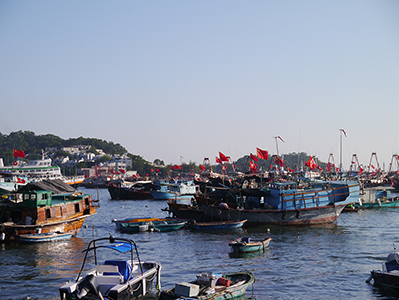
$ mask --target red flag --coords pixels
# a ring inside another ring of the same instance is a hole
[[[17,182],[20,183],[25,183],[25,180],[23,179],[19,179],[21,178],[17,177]]]
[[[200,170],[206,170],[206,167],[204,165],[200,164],[199,166]]]
[[[229,160],[228,159],[223,153],[219,152],[220,161],[223,162],[228,162]]]
[[[123,169],[120,169],[120,172],[124,174],[125,173],[127,172]]]
[[[175,169],[177,169],[181,170],[181,166],[179,165],[175,165]]]
[[[258,147],[257,150],[257,154],[258,158],[259,158],[267,160],[268,158],[268,151],[259,149]]]
[[[276,155],[275,163],[279,165],[280,167],[284,167],[285,165],[282,159],[277,156]]]
[[[344,134],[346,138],[347,136],[347,135],[344,129],[340,129]]]
[[[253,173],[257,173],[257,164],[252,162],[251,160],[250,163],[250,171]]]
[[[217,156],[216,159],[216,163],[222,164],[223,163]]]
[[[258,161],[258,158],[251,153],[250,154],[250,158],[255,161]]]
[[[154,172],[153,168],[152,170],[151,168],[151,172]]]
[[[173,170],[176,168],[173,166],[171,166],[170,169]]]
[[[278,136],[279,139],[283,142],[285,141],[280,137],[282,136]]]
[[[13,156],[16,157],[25,158],[25,154],[24,151],[20,150],[18,150],[14,149],[14,151]]]

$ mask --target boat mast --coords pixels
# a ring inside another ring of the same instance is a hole
[[[342,134],[343,132],[346,138],[346,133],[344,129],[340,129],[340,164],[339,168],[341,173],[342,171]]]

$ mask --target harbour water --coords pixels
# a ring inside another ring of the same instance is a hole
[[[365,282],[372,269],[379,269],[389,252],[393,251],[393,242],[399,242],[399,209],[371,210],[342,214],[336,223],[323,226],[301,227],[285,227],[261,226],[254,228],[244,228],[226,232],[196,232],[188,230],[181,230],[173,232],[144,232],[132,234],[120,234],[111,219],[123,219],[129,217],[164,217],[168,214],[160,209],[168,207],[165,201],[143,200],[111,200],[107,189],[96,190],[80,188],[93,194],[93,199],[100,198],[100,206],[94,216],[86,220],[84,226],[76,238],[67,241],[38,244],[0,243],[0,299],[59,299],[58,287],[77,276],[83,256],[82,251],[92,238],[105,237],[112,235],[130,238],[134,240],[138,246],[141,260],[156,260],[162,262],[162,273],[161,280],[162,288],[170,288],[177,282],[194,280],[197,274],[204,272],[214,272],[219,273],[249,270],[255,274],[256,281],[253,287],[247,290],[246,298],[251,299],[388,299],[375,288]],[[253,239],[260,239],[271,236],[270,249],[264,253],[242,257],[230,256],[229,242],[241,236],[249,236]]]

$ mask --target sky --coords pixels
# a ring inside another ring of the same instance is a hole
[[[387,170],[393,154],[399,154],[399,0],[320,1],[316,0],[250,1],[223,0],[217,1],[105,1],[99,0],[75,1],[25,1],[1,0],[0,5],[0,98],[1,104],[0,133],[7,134],[17,131],[33,131],[36,135],[53,134],[64,139],[80,137],[95,138],[121,144],[132,154],[139,155],[151,162],[157,159],[173,164],[193,162],[200,164],[206,156],[214,163],[219,151],[235,160],[255,152],[257,147],[276,155],[276,135],[284,140],[277,139],[279,154],[305,152],[325,162],[333,155],[338,165],[341,153],[344,168],[348,168],[355,153],[361,164],[368,165],[372,154],[376,152],[379,164]]]

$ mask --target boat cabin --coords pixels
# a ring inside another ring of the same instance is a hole
[[[0,206],[0,223],[9,222],[26,225],[43,224],[67,218],[72,215],[77,214],[90,214],[90,208],[92,205],[90,195],[77,192],[73,193],[61,194],[53,195],[51,191],[43,190],[35,190],[33,191],[27,191],[10,195],[7,200],[2,202]]]

